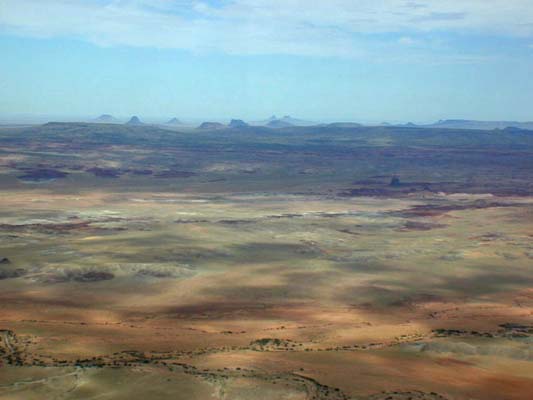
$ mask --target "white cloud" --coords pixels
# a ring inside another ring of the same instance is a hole
[[[398,39],[398,43],[402,45],[411,46],[415,45],[419,42],[418,41],[408,36],[403,36]]]
[[[490,8],[485,0],[429,0],[423,1],[387,0],[227,0],[219,2],[217,7],[203,1],[189,0],[0,0],[0,29],[14,34],[44,37],[76,37],[99,45],[110,46],[119,45],[184,49],[197,52],[212,51],[239,54],[286,54],[332,56],[360,56],[376,51],[375,46],[384,51],[389,44],[378,35],[396,34],[396,43],[410,45],[422,43],[417,37],[436,32],[453,32],[528,37],[533,37],[533,7],[530,0],[490,0]]]

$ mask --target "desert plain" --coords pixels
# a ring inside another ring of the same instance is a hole
[[[275,129],[251,127],[210,131],[164,129],[151,126],[129,127],[111,124],[54,123],[32,127],[2,127],[0,131],[0,399],[239,399],[468,400],[532,399],[533,388],[533,134],[518,130],[489,131],[384,127],[366,128],[306,127]]]

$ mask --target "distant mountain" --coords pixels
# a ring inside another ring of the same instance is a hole
[[[143,125],[143,124],[140,119],[136,116],[132,116],[128,122],[125,124],[130,125]]]
[[[294,126],[294,125],[282,119],[274,119],[276,120],[272,120],[266,124],[267,127],[272,128],[282,128]]]
[[[183,123],[177,118],[175,117],[166,122],[166,124],[171,125],[179,125]]]
[[[231,128],[239,128],[248,127],[249,125],[245,122],[243,120],[237,119],[232,119],[229,124],[228,126]]]
[[[119,121],[112,116],[113,115],[107,114],[102,114],[102,115],[95,119],[94,122],[101,123],[115,123]]]
[[[454,129],[474,129],[487,130],[498,129],[513,128],[526,129],[533,130],[533,122],[502,121],[483,121],[473,120],[451,119],[441,120],[433,124],[425,125],[427,127],[445,128]]]
[[[275,116],[277,115],[272,115],[272,116],[264,120],[256,121],[252,123],[253,125],[260,126],[265,126],[270,122],[277,120],[279,119]]]
[[[204,122],[196,129],[208,130],[210,130],[223,129],[227,127],[221,123],[217,122]]]
[[[282,118],[281,117],[281,121],[288,123],[292,125],[301,126],[308,126],[315,125],[315,123],[309,121],[293,118],[291,116],[287,115]]]
[[[282,118],[278,118],[274,115],[269,118],[265,120],[256,122],[254,123],[257,125],[273,127],[294,126],[311,126],[316,125],[316,123],[309,121],[293,118],[288,115],[283,116]]]

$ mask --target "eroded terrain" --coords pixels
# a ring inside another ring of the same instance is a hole
[[[317,128],[281,131],[185,132],[69,124],[53,124],[43,127],[0,130],[0,360],[0,399],[150,399],[434,399],[530,399],[533,386],[533,178],[533,134],[517,132],[454,132],[347,129],[324,133]]]

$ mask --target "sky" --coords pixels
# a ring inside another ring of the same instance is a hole
[[[533,0],[208,0],[0,0],[0,118],[40,117],[91,118],[104,113],[122,117],[138,114],[141,118],[230,119],[261,120],[275,114],[317,121],[402,122],[427,122],[440,119],[533,120]]]

